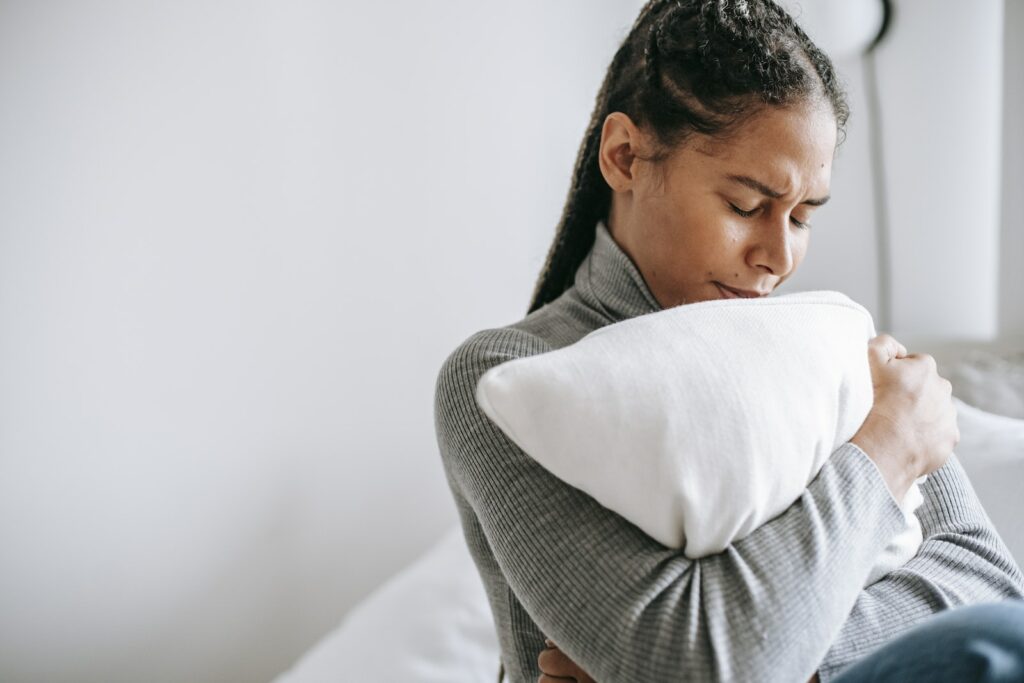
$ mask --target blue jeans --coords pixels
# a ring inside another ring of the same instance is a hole
[[[908,681],[926,681],[930,683],[1024,683],[1024,600],[1009,600],[1001,603],[980,604],[950,609],[933,616],[844,670],[834,679],[835,683],[892,683]]]

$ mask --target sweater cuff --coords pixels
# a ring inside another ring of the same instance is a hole
[[[853,442],[848,442],[843,446],[848,448],[847,450],[852,452],[851,457],[867,461],[885,490],[890,500],[896,508],[900,510],[902,516],[902,509],[900,501],[896,500],[884,477],[884,476],[877,464],[869,455]]]

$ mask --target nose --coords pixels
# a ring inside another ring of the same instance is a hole
[[[764,270],[780,278],[789,275],[794,266],[794,259],[792,238],[788,215],[764,221],[758,228],[747,255],[748,266]]]

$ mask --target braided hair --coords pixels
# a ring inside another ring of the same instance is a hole
[[[558,297],[572,285],[575,273],[594,243],[597,220],[607,220],[612,194],[600,171],[598,157],[603,122],[611,112],[621,112],[652,134],[658,151],[648,160],[658,162],[668,157],[671,150],[695,133],[722,138],[766,105],[785,105],[819,97],[831,105],[841,136],[850,110],[830,60],[805,34],[789,14],[771,0],[650,0],[642,10],[613,58],[596,100],[591,119],[577,156],[571,186],[555,236],[534,291],[529,313]]]

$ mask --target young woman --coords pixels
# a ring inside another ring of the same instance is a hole
[[[782,514],[721,553],[695,561],[659,544],[617,515],[553,476],[512,443],[478,408],[473,396],[479,376],[499,363],[569,345],[599,327],[639,315],[707,299],[768,295],[794,272],[807,252],[813,211],[828,200],[833,152],[849,111],[830,62],[784,11],[768,0],[653,0],[644,8],[611,63],[578,158],[569,198],[527,317],[506,327],[476,333],[453,352],[440,371],[435,398],[439,448],[471,552],[484,581],[500,638],[504,669],[511,681],[595,679],[604,683],[690,680],[785,681],[828,680],[851,665],[888,665],[881,647],[908,631],[931,644],[953,638],[942,650],[971,665],[1024,657],[1024,609],[1015,603],[956,611],[953,624],[932,615],[950,607],[1024,597],[1024,578],[993,528],[951,451],[959,437],[948,382],[937,375],[931,357],[911,354],[887,334],[868,344],[876,397],[872,411],[855,437],[835,451],[801,498]],[[896,501],[922,474],[929,474],[919,515],[925,539],[915,559],[866,589],[862,580],[902,520]],[[919,667],[943,659],[916,645],[895,655],[928,680],[940,680]],[[977,657],[964,633],[981,634]]]

